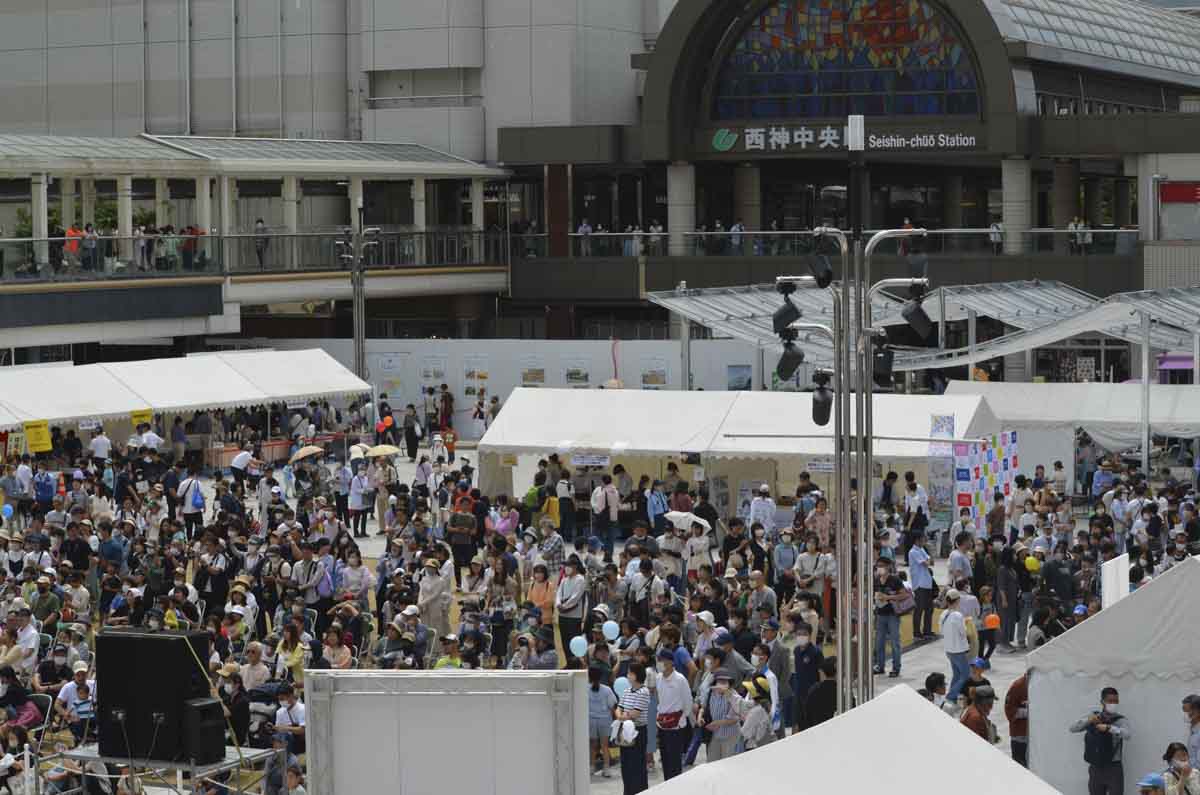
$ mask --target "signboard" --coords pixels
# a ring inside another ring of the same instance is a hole
[[[101,421],[97,418],[91,417],[78,420],[77,426],[80,431],[94,431],[101,427]]]
[[[144,409],[142,410],[134,411],[130,413],[130,418],[131,422],[135,428],[142,424],[153,424],[153,409]]]
[[[572,454],[571,459],[571,466],[579,466],[607,468],[610,464],[611,459],[609,455],[577,454]]]
[[[698,132],[703,137],[696,144],[711,153],[720,154],[772,153],[805,154],[833,153],[846,150],[846,126],[832,123],[778,124],[742,127],[728,127]],[[866,150],[880,152],[932,152],[974,150],[983,148],[982,133],[971,129],[897,129],[869,131],[865,137]]]
[[[503,467],[514,467],[518,465],[518,458],[517,454],[505,453],[500,455],[500,465]]]
[[[1018,436],[1015,431],[998,434],[978,443],[953,443],[954,464],[953,473],[954,481],[955,511],[965,507],[971,509],[972,524],[978,529],[982,528],[984,517],[993,504],[994,494],[998,491],[1006,496],[1011,496],[1013,479],[1019,471]]]
[[[1164,204],[1200,204],[1200,182],[1161,182],[1159,186],[1160,202]]]
[[[52,444],[48,421],[43,420],[22,423],[29,451],[33,453],[48,452],[52,450]]]

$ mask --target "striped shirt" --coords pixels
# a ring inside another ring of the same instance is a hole
[[[716,690],[712,690],[707,701],[707,720],[712,721],[724,720],[733,717],[737,717],[731,700],[728,695],[721,695]],[[739,722],[733,723],[721,726],[711,731],[714,737],[724,739],[736,736],[739,732]]]
[[[639,714],[634,721],[635,726],[642,727],[647,726],[647,714],[650,704],[650,690],[643,685],[635,689],[631,687],[622,694],[618,703],[620,708],[627,711],[637,710]]]

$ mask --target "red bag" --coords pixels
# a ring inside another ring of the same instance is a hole
[[[665,730],[673,730],[678,728],[683,715],[682,710],[668,713],[658,713],[656,722],[659,728]]]

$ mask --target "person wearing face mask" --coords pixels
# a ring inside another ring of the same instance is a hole
[[[1132,737],[1132,730],[1127,719],[1119,711],[1120,696],[1114,687],[1104,687],[1100,695],[1100,709],[1092,711],[1069,726],[1070,733],[1084,733],[1084,759],[1088,766],[1088,795],[1119,795],[1123,792],[1124,776],[1122,763],[1124,742]]]
[[[67,646],[59,644],[53,647],[51,654],[39,664],[32,681],[32,685],[34,693],[44,693],[56,698],[63,685],[71,680],[72,674],[68,664],[69,651]]]
[[[280,706],[276,712],[274,723],[274,731],[288,734],[291,738],[291,750],[298,754],[303,754],[306,748],[305,737],[305,705],[297,699],[294,687],[290,683],[285,683],[279,688],[278,697]]]
[[[706,740],[706,757],[708,762],[714,762],[731,756],[735,753],[739,735],[739,719],[734,700],[737,696],[733,689],[734,676],[726,669],[719,669],[713,673],[711,688],[700,707],[697,723],[703,729]]]
[[[1162,759],[1167,763],[1167,767],[1163,774],[1165,789],[1165,795],[1200,795],[1200,771],[1195,768],[1189,755],[1188,747],[1181,742],[1173,742],[1168,745]]]
[[[218,669],[219,685],[218,696],[221,700],[224,714],[231,724],[238,745],[247,744],[250,720],[249,698],[244,689],[242,677],[237,664],[230,662]]]
[[[1200,695],[1192,694],[1185,697],[1182,702],[1182,708],[1184,716],[1184,722],[1188,733],[1187,746],[1192,767],[1200,768]]]
[[[873,587],[876,624],[874,666],[874,674],[884,674],[887,643],[891,643],[892,652],[891,669],[888,677],[895,678],[900,676],[901,659],[900,617],[895,608],[896,603],[908,597],[908,593],[902,581],[892,573],[890,561],[882,559],[877,562]]]

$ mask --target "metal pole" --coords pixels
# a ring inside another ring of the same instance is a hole
[[[681,369],[680,390],[689,391],[691,387],[691,355],[690,347],[691,341],[690,322],[688,318],[681,314],[679,318]],[[676,287],[676,295],[685,295],[687,291],[687,281],[680,281]]]
[[[938,333],[939,349],[945,350],[947,339],[946,304],[945,292],[942,288],[938,290],[939,321],[938,324]]]
[[[977,333],[977,316],[975,310],[968,310],[967,322],[968,328],[968,381],[975,381],[975,366],[976,362],[975,357]]]
[[[842,485],[842,476],[845,471],[843,456],[845,452],[844,438],[846,429],[843,411],[844,400],[843,387],[845,372],[840,352],[844,347],[844,328],[841,302],[839,293],[835,291],[833,304],[834,396],[834,478],[838,491],[835,507],[837,578],[837,604],[831,606],[836,617],[837,691],[837,707],[840,714],[852,708],[851,691],[852,671],[849,620],[848,609],[843,610],[850,576],[849,558],[843,546],[846,526],[845,496]]]
[[[1143,473],[1148,479],[1150,475],[1150,455],[1151,433],[1150,423],[1151,377],[1151,318],[1148,312],[1141,313],[1143,342],[1142,346],[1142,404],[1141,409],[1142,453],[1141,460]]]

